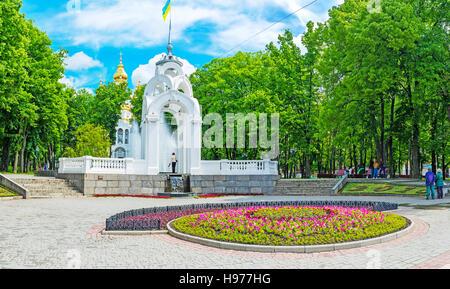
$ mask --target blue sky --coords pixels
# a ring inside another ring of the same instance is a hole
[[[22,12],[51,37],[55,51],[62,48],[69,51],[64,82],[78,89],[83,88],[95,90],[99,83],[100,76],[110,82],[119,62],[119,53],[123,52],[123,62],[129,78],[130,88],[134,87],[140,79],[144,83],[153,75],[154,64],[166,50],[169,21],[163,22],[162,9],[167,0],[23,0]],[[319,0],[309,7],[286,19],[254,38],[252,36],[282,18],[314,0],[172,0],[172,35],[175,55],[185,60],[187,73],[218,57],[224,57],[228,51],[244,41],[252,38],[227,55],[233,54],[240,50],[245,51],[255,51],[263,49],[265,45],[271,41],[276,41],[276,36],[289,28],[297,37],[295,42],[300,45],[301,36],[308,21],[321,22],[327,20],[327,11],[344,0]]]

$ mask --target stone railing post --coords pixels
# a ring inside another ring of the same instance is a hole
[[[58,173],[63,174],[65,170],[65,160],[67,159],[63,158],[60,158],[59,160],[59,164]]]
[[[220,173],[223,174],[230,174],[230,165],[228,160],[220,160]]]
[[[331,190],[331,195],[335,195],[347,184],[348,180],[348,175],[344,175],[339,181]]]
[[[134,159],[128,158],[124,160],[124,170],[125,174],[134,174],[135,172],[133,171],[134,167]]]
[[[87,156],[83,157],[83,171],[85,174],[89,173],[90,169],[91,171],[92,163],[92,157],[90,156]]]

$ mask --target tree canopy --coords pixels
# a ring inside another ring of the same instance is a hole
[[[204,133],[209,134],[208,125],[213,125],[219,119],[227,123],[227,128],[236,128],[237,124],[231,116],[253,114],[246,120],[276,113],[279,117],[279,150],[276,159],[285,178],[294,177],[300,172],[305,179],[316,173],[327,174],[351,167],[356,171],[368,169],[371,160],[376,159],[387,167],[391,176],[405,174],[418,179],[423,164],[431,164],[435,172],[437,168],[447,169],[449,164],[450,103],[448,93],[449,74],[448,23],[449,2],[444,0],[380,0],[380,6],[372,7],[374,1],[347,0],[331,9],[328,20],[322,23],[308,22],[301,41],[306,51],[301,51],[289,29],[258,52],[239,52],[229,57],[213,59],[190,76],[195,96],[200,102],[204,119]],[[135,120],[140,124],[145,86],[138,86],[132,99],[127,84],[107,83],[98,87],[93,94],[85,90],[76,90],[59,83],[65,72],[63,63],[68,54],[67,50],[52,51],[51,40],[20,12],[21,0],[2,0],[0,4],[0,171],[10,170],[24,172],[46,163],[53,169],[57,159],[62,156],[79,156],[86,154],[97,156],[109,156],[109,145],[115,141],[117,123],[121,116],[122,106],[130,99]],[[245,145],[239,142],[238,135],[212,135],[212,147],[202,149],[202,159],[256,159],[265,157],[267,148],[260,144],[251,147],[250,142],[255,136],[251,130],[253,124],[245,123]],[[217,117],[205,120],[206,115]],[[267,135],[274,136],[269,129]]]

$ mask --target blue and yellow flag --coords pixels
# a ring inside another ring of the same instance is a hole
[[[171,0],[167,0],[167,1],[163,9],[163,18],[165,22],[167,16],[168,15],[171,8]]]

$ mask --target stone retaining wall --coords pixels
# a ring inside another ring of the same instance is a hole
[[[204,194],[222,193],[235,194],[272,194],[276,185],[276,183],[279,179],[279,176],[267,175],[242,175],[232,176],[217,175],[213,176],[190,176],[191,193]]]
[[[86,195],[126,194],[141,195],[155,195],[165,192],[167,181],[167,175],[148,176],[142,175],[116,175],[110,174],[106,175],[92,174],[60,174],[56,177],[65,179]],[[226,193],[251,194],[271,194],[273,191],[279,178],[278,176],[265,175],[243,176],[219,176],[206,175],[202,176],[185,176],[185,187],[190,188],[190,192],[197,194]],[[186,182],[187,178],[190,178],[190,182]]]
[[[62,178],[67,180],[87,196],[94,195],[124,194],[135,195],[156,195],[165,191],[167,179],[167,176],[160,175],[156,176],[132,175],[120,175],[110,174],[106,175],[92,174],[59,174],[57,178]]]

